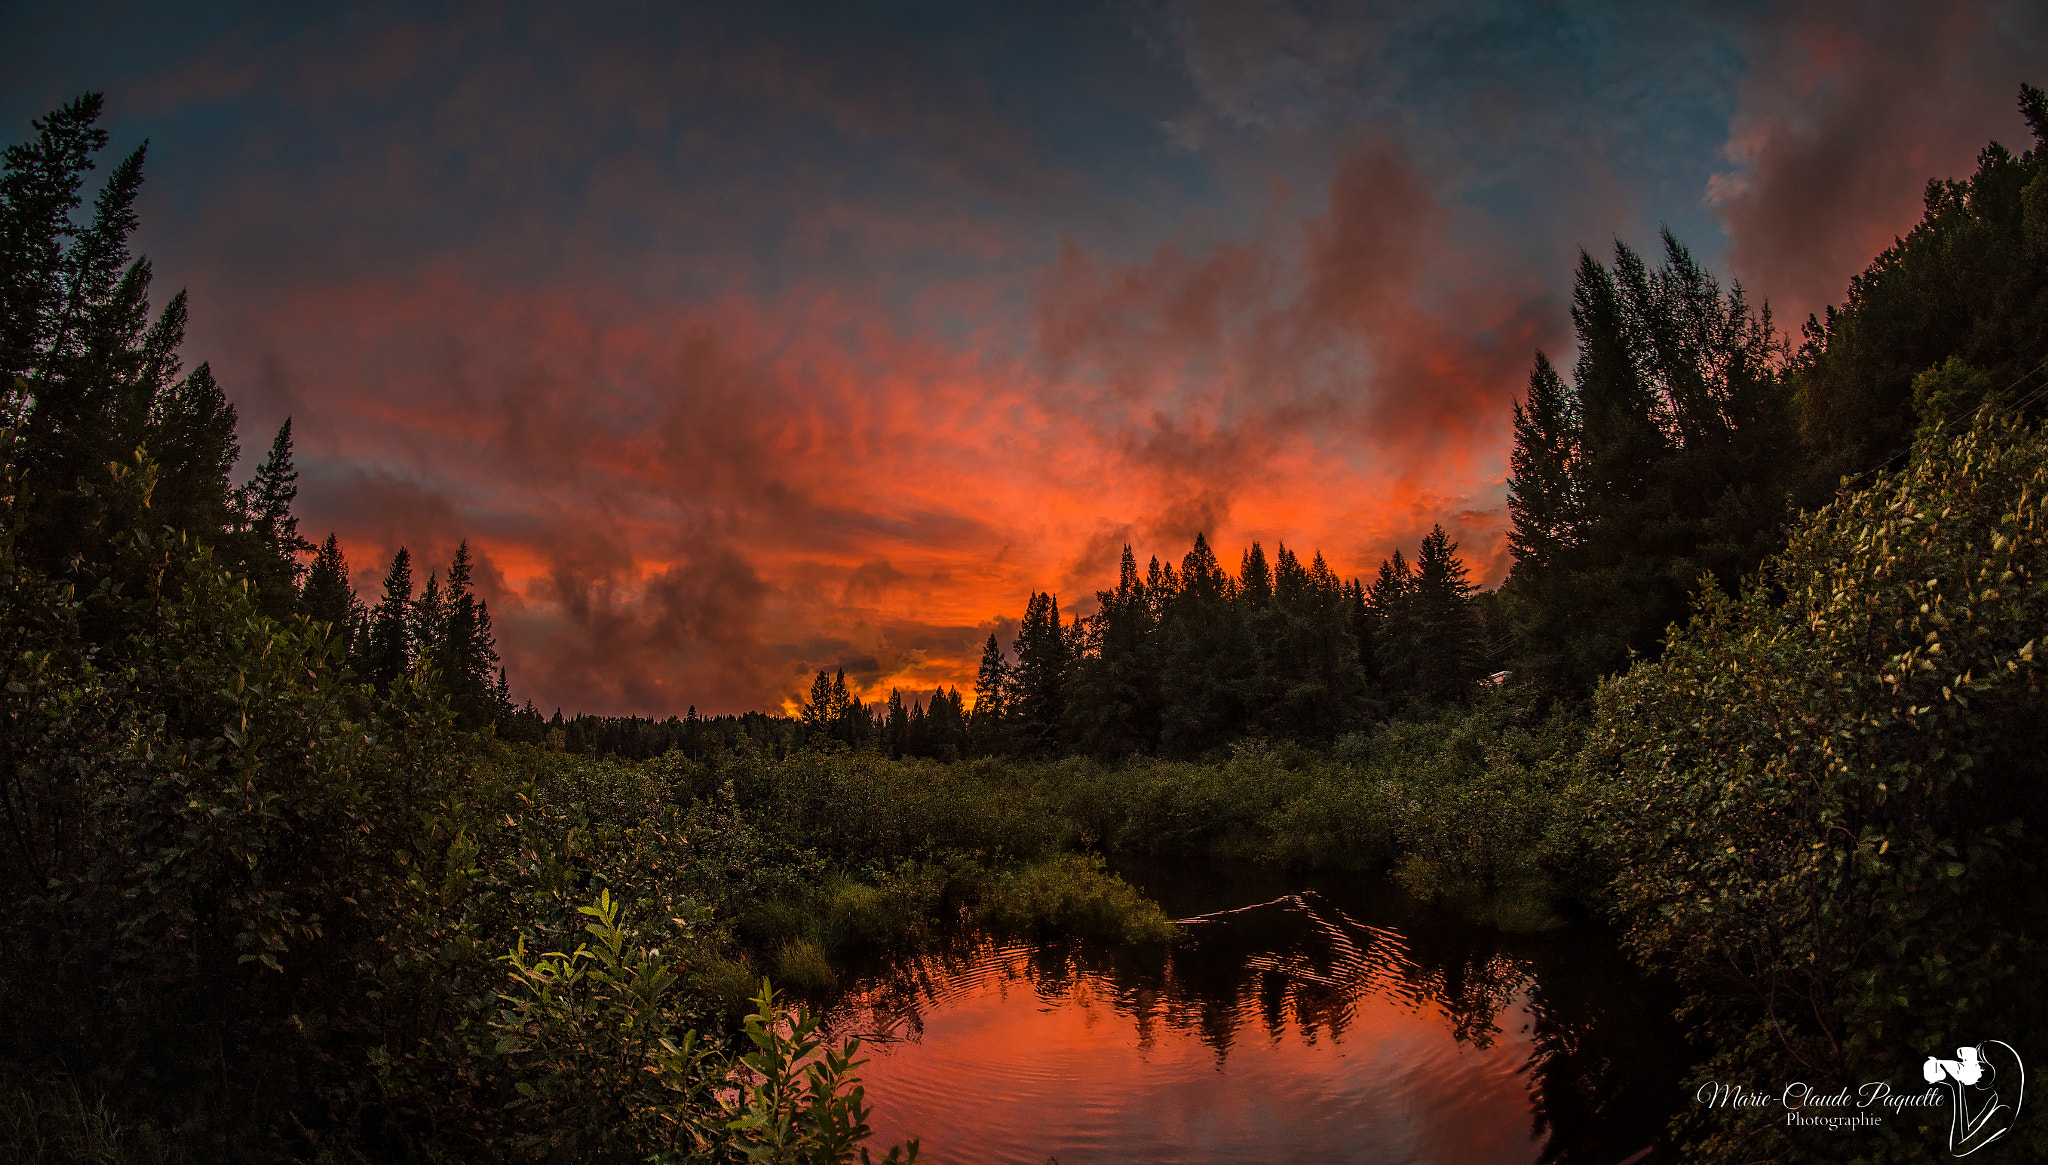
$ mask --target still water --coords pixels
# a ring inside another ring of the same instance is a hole
[[[1074,942],[1021,943],[966,937],[880,969],[857,982],[831,1014],[835,1031],[861,1036],[877,1146],[917,1137],[930,1161],[1143,1165],[1169,1162],[1645,1163],[1677,1101],[1683,1050],[1666,1018],[1671,1001],[1643,985],[1606,936],[1572,927],[1535,936],[1504,936],[1433,911],[1377,881],[1281,879],[1264,870],[1142,866],[1121,871],[1184,921],[1184,940],[1167,949],[1133,950]]]

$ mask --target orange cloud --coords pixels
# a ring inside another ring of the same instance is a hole
[[[774,298],[649,301],[594,278],[537,288],[490,290],[450,263],[410,280],[359,281],[285,291],[245,330],[279,407],[297,414],[308,532],[338,531],[366,591],[400,543],[431,565],[469,538],[517,696],[551,708],[646,714],[789,707],[816,669],[845,667],[856,690],[876,699],[893,687],[970,686],[983,639],[1035,589],[1056,589],[1069,612],[1089,610],[1123,543],[1172,559],[1201,531],[1229,553],[1254,538],[1324,552],[1340,572],[1358,576],[1441,520],[1462,540],[1480,578],[1499,580],[1507,400],[1532,350],[1559,324],[1537,284],[1516,294],[1442,241],[1446,214],[1398,151],[1376,145],[1340,169],[1324,211],[1271,237],[1198,249],[1168,245],[1132,265],[1102,261],[1071,245],[1036,281],[1036,335],[1021,338],[996,315],[965,335],[938,335],[838,286],[799,285]]]
[[[1752,33],[1754,59],[1722,152],[1728,167],[1710,178],[1705,199],[1728,233],[1728,264],[1755,297],[1765,297],[1796,337],[1799,321],[1845,299],[1848,281],[1919,219],[1927,180],[1967,175],[1988,137],[2021,149],[2031,138],[2014,105],[2019,82],[2032,78],[2048,55],[2048,25],[2038,10],[1980,0],[1939,6],[1867,5],[1830,1],[1797,5]]]

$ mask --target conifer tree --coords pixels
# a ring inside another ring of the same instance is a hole
[[[1193,547],[1184,558],[1173,595],[1165,602],[1161,622],[1161,749],[1188,756],[1219,745],[1240,733],[1246,723],[1243,693],[1255,666],[1253,645],[1238,599],[1238,586],[1222,568],[1203,534],[1198,534]]]
[[[487,727],[509,710],[509,696],[499,690],[506,685],[493,681],[494,672],[502,676],[487,604],[474,595],[472,584],[473,562],[465,540],[461,541],[449,568],[447,592],[440,605],[442,614],[437,657],[443,684],[463,726],[472,730]],[[430,578],[428,592],[435,589]]]
[[[1576,395],[1566,387],[1548,358],[1539,353],[1531,377],[1526,401],[1514,404],[1515,445],[1511,453],[1508,489],[1510,519],[1509,546],[1517,560],[1538,564],[1551,564],[1578,543],[1582,522],[1579,456],[1583,438]]]
[[[1740,287],[1725,292],[1667,230],[1662,263],[1654,269],[1620,243],[1611,269],[1582,252],[1575,278],[1572,314],[1580,346],[1569,388],[1540,354],[1518,415],[1509,486],[1516,565],[1502,594],[1518,640],[1513,669],[1535,692],[1581,696],[1597,677],[1621,666],[1630,651],[1654,657],[1664,628],[1684,616],[1690,591],[1702,574],[1711,573],[1730,591],[1776,545],[1788,495],[1805,475],[1790,418],[1790,389],[1778,372],[1784,352],[1767,312],[1752,312]]]
[[[1470,582],[1468,570],[1456,554],[1458,544],[1451,542],[1439,524],[1422,541],[1409,598],[1417,630],[1418,642],[1415,694],[1433,702],[1450,702],[1469,696],[1481,662],[1477,620],[1471,597],[1478,588]]]
[[[437,574],[430,572],[425,585],[415,602],[411,614],[411,658],[415,661],[431,661],[438,670],[443,662],[443,650],[446,640],[448,607]]]
[[[808,698],[800,706],[800,719],[806,727],[817,733],[828,734],[835,719],[831,679],[823,668],[816,673]]]
[[[234,414],[204,365],[181,380],[179,353],[187,321],[184,293],[174,295],[152,325],[149,318],[150,264],[129,251],[147,143],[116,164],[98,194],[88,226],[74,223],[85,177],[109,137],[99,126],[101,95],[91,92],[33,123],[34,140],[7,147],[0,173],[0,423],[18,429],[25,526],[17,549],[26,564],[54,575],[111,564],[110,536],[136,527],[172,527],[217,542],[234,515],[227,474],[237,456]],[[111,465],[133,470],[138,449],[156,464],[147,520],[135,512],[95,521],[93,509],[111,498],[141,499],[143,492],[109,490]]]
[[[984,755],[1004,752],[1008,744],[1008,726],[1012,681],[1011,668],[993,631],[986,641],[976,680],[975,699],[970,728],[974,751]]]
[[[1283,543],[1278,549],[1273,575],[1273,595],[1266,641],[1261,650],[1262,688],[1267,700],[1257,721],[1270,734],[1302,740],[1327,740],[1354,722],[1362,710],[1364,679],[1343,586],[1318,552],[1308,568]]]
[[[1157,619],[1154,593],[1139,575],[1131,547],[1125,544],[1120,559],[1116,589],[1097,593],[1099,612],[1087,622],[1083,648],[1076,659],[1074,690],[1067,710],[1072,737],[1079,748],[1098,755],[1119,757],[1156,748],[1158,728]],[[1156,558],[1151,562],[1150,578],[1161,581],[1162,575]]]
[[[277,432],[267,456],[249,482],[236,491],[237,510],[250,542],[242,556],[242,566],[266,600],[265,609],[280,614],[290,610],[302,570],[298,556],[314,548],[299,535],[292,505],[297,495],[298,473],[293,463],[291,421],[288,417]]]
[[[899,689],[892,688],[886,707],[883,729],[883,741],[891,757],[899,759],[910,754],[912,725],[910,713],[904,704]]]
[[[382,598],[372,613],[360,673],[381,688],[387,688],[406,673],[413,659],[415,617],[412,596],[411,556],[406,548],[400,546],[384,579]]]
[[[1420,623],[1413,599],[1415,578],[1401,550],[1397,548],[1389,559],[1383,560],[1370,587],[1363,594],[1372,629],[1373,673],[1385,698],[1394,705],[1403,704],[1416,694],[1422,648]]]
[[[330,633],[339,643],[345,658],[351,656],[363,617],[363,611],[349,581],[347,565],[336,536],[331,533],[318,551],[308,571],[299,605],[308,617],[329,624]]]
[[[1056,596],[1034,592],[1030,596],[1013,649],[1018,662],[1010,684],[1013,695],[1012,702],[1025,748],[1045,753],[1057,747],[1066,712],[1067,685],[1073,655],[1066,628],[1061,625]]]

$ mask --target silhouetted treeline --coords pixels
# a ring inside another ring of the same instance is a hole
[[[1798,350],[1735,288],[1725,291],[1667,231],[1658,267],[1618,242],[1612,267],[1581,254],[1571,311],[1580,347],[1569,385],[1540,353],[1517,413],[1509,484],[1514,567],[1501,593],[1513,629],[1515,682],[1534,698],[1585,700],[1598,678],[1623,669],[1631,653],[1653,659],[1705,576],[1729,592],[1783,543],[1786,524],[1798,511],[1824,502],[1844,477],[1902,463],[1916,436],[1956,427],[1987,401],[2036,415],[2048,345],[2048,149],[2016,157],[1994,141],[1980,154],[1977,174],[1964,181],[1929,181],[1923,221],[1851,281],[1846,305],[1806,322]],[[2022,85],[2020,106],[2038,140],[2048,136],[2042,91]]]
[[[1504,642],[1492,596],[1479,594],[1447,534],[1439,526],[1424,538],[1413,566],[1400,551],[1381,564],[1373,584],[1340,579],[1319,553],[1304,560],[1282,544],[1270,560],[1259,542],[1242,552],[1236,575],[1225,570],[1202,534],[1178,566],[1152,558],[1141,574],[1130,547],[1124,547],[1115,588],[1097,593],[1098,613],[1063,623],[1056,595],[1033,593],[1008,652],[992,634],[985,645],[966,737],[971,752],[1041,754],[1068,752],[1112,757],[1143,753],[1195,755],[1251,732],[1307,742],[1325,741],[1413,705],[1456,703],[1478,692]]]
[[[663,719],[585,715],[565,717],[559,708],[551,718],[545,718],[529,703],[498,722],[498,738],[517,743],[543,744],[568,753],[645,760],[677,751],[696,761],[721,751],[732,752],[747,747],[779,759],[804,746],[810,736],[800,722],[759,712],[701,718],[693,705],[686,716]]]
[[[1902,461],[1915,437],[1955,424],[1988,400],[2033,413],[2048,352],[2048,184],[2040,149],[2018,157],[1993,142],[1970,179],[1929,183],[1924,221],[1851,282],[1847,304],[1806,322],[1797,348],[1737,286],[1725,288],[1667,231],[1656,264],[1617,242],[1611,265],[1581,254],[1571,304],[1579,351],[1568,378],[1539,352],[1516,417],[1509,487],[1511,574],[1498,592],[1479,592],[1440,526],[1409,557],[1397,550],[1368,582],[1339,579],[1320,556],[1252,545],[1231,574],[1202,536],[1180,562],[1139,564],[1126,547],[1114,589],[1099,592],[1097,614],[1063,621],[1056,595],[1032,593],[1012,642],[986,642],[970,712],[957,692],[895,692],[871,705],[850,697],[842,673],[818,672],[800,720],[747,732],[782,747],[831,740],[896,756],[1198,754],[1250,733],[1316,743],[1418,707],[1461,703],[1502,675],[1524,702],[1579,704],[1633,656],[1655,659],[1706,577],[1731,592],[1781,545],[1793,516],[1826,500],[1842,477]],[[695,750],[681,721],[582,731],[567,747],[642,756],[658,742]],[[2021,108],[2038,136],[2047,122],[2040,91],[2022,86]],[[526,713],[508,736],[538,735],[538,714]]]

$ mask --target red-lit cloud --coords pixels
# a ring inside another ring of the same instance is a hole
[[[1017,337],[999,321],[963,338],[920,335],[882,308],[830,287],[796,287],[777,298],[648,303],[596,279],[542,290],[488,290],[451,266],[412,279],[301,288],[252,312],[232,347],[277,408],[298,415],[306,528],[339,531],[366,592],[400,543],[431,564],[469,538],[518,694],[549,706],[657,713],[783,706],[818,668],[844,667],[863,691],[969,684],[983,637],[1034,588],[1057,588],[1071,612],[1108,580],[1121,542],[1172,559],[1201,531],[1230,553],[1253,537],[1322,551],[1354,576],[1440,520],[1462,538],[1481,578],[1500,577],[1500,460],[1508,390],[1534,347],[1557,339],[1558,315],[1533,280],[1516,296],[1489,285],[1443,237],[1446,213],[1397,149],[1361,148],[1331,182],[1326,209],[1271,237],[1198,249],[1167,244],[1136,264],[1101,260],[1072,245],[1033,279],[1035,333]]]
[[[67,11],[42,21],[30,49],[0,49],[40,104],[106,86],[120,142],[153,137],[142,241],[165,284],[192,286],[190,361],[212,360],[257,445],[288,414],[299,440],[304,531],[339,533],[367,592],[400,544],[437,566],[468,538],[518,698],[577,711],[654,714],[786,707],[818,668],[843,667],[862,694],[969,684],[986,635],[1008,636],[1030,590],[1054,589],[1072,614],[1110,582],[1119,546],[1174,559],[1205,532],[1228,562],[1252,539],[1321,552],[1349,577],[1443,522],[1483,582],[1500,581],[1509,405],[1537,348],[1570,362],[1564,299],[1572,255],[1673,224],[1711,258],[1714,214],[1735,273],[1781,309],[1817,307],[1913,216],[1925,177],[1963,172],[1986,131],[2017,135],[2010,90],[2043,46],[2037,5],[1883,11],[1806,5],[1767,20],[1691,7],[1570,10],[1483,0],[1382,6],[1361,19],[1340,4],[1166,2],[1138,7],[814,13],[798,22],[753,9],[449,10],[424,19],[269,8],[202,22],[140,9],[102,31]]]
[[[1709,182],[1707,200],[1729,234],[1728,265],[1758,298],[1768,297],[1782,322],[1796,331],[1798,321],[1846,298],[1848,280],[1918,221],[1928,180],[1968,176],[1985,142],[1995,136],[2017,152],[2031,146],[2031,137],[2015,107],[2019,82],[2041,83],[2042,62],[2048,61],[2048,22],[2038,7],[1973,2],[1922,6],[1829,2],[1795,5],[1785,17],[1753,31],[1753,61],[1723,153],[1726,167]]]

